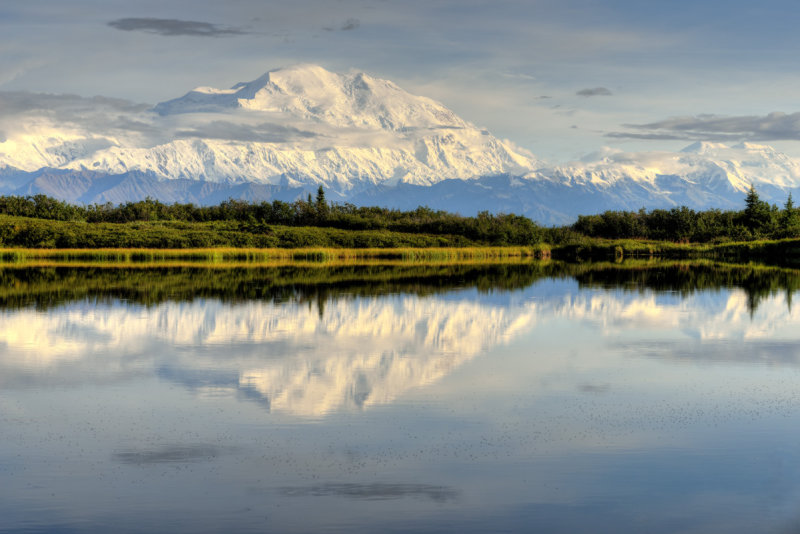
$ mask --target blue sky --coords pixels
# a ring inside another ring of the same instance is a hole
[[[391,79],[409,91],[438,99],[463,117],[548,159],[561,162],[607,146],[631,150],[674,150],[699,139],[733,142],[741,139],[771,144],[794,155],[800,155],[800,119],[797,93],[800,86],[800,7],[794,2],[771,0],[759,2],[670,1],[666,2],[566,0],[432,1],[301,0],[290,2],[244,0],[212,1],[204,0],[41,0],[34,2],[7,2],[0,6],[0,90],[111,96],[150,104],[176,97],[199,85],[226,87],[256,78],[268,70],[297,63],[316,63],[335,71],[364,70],[377,77]]]

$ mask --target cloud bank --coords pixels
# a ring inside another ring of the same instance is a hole
[[[106,25],[124,31],[137,31],[165,36],[223,37],[221,36],[241,35],[249,33],[240,28],[226,27],[206,22],[153,18],[123,18],[110,21]]]
[[[319,137],[318,133],[302,130],[294,127],[271,123],[262,123],[253,125],[243,124],[222,120],[213,120],[207,123],[196,124],[184,129],[175,130],[175,138],[203,138],[268,143],[283,143],[303,139],[309,139]]]
[[[607,137],[637,139],[713,140],[717,141],[740,140],[767,141],[790,140],[800,140],[800,112],[794,113],[773,112],[763,116],[732,116],[702,115],[691,117],[677,117],[645,124],[626,124],[625,127],[637,130],[632,132],[613,132],[606,134]]]
[[[44,94],[19,91],[15,92],[0,92],[0,130],[2,139],[18,133],[35,131],[40,128],[52,128],[55,124],[63,128],[110,135],[135,134],[158,135],[160,130],[148,118],[148,105],[125,100],[98,96],[89,98],[73,95]]]
[[[602,87],[596,87],[594,88],[587,88],[577,91],[576,94],[578,96],[588,97],[597,96],[610,96],[614,94],[608,88]]]
[[[355,18],[350,18],[345,21],[338,27],[326,26],[324,29],[327,31],[337,31],[335,30],[344,31],[351,31],[356,29],[360,27],[361,23],[359,19]]]

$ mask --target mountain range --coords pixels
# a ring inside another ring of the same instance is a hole
[[[751,183],[765,200],[781,204],[790,192],[800,190],[800,162],[765,145],[698,142],[679,152],[629,153],[607,149],[566,165],[550,165],[521,148],[461,118],[437,101],[408,93],[393,83],[360,72],[337,74],[312,64],[270,71],[253,81],[222,89],[199,87],[180,97],[151,106],[100,97],[86,98],[64,95],[0,93],[0,194],[45,194],[75,203],[117,203],[149,197],[168,202],[215,204],[226,199],[294,201],[323,186],[330,200],[361,205],[381,205],[405,209],[423,205],[469,215],[482,211],[522,213],[543,224],[568,224],[578,216],[613,209],[666,208],[683,205],[698,209],[740,209]]]

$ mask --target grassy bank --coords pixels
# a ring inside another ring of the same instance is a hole
[[[259,248],[306,248],[313,247],[354,248],[404,248],[468,247],[482,244],[459,235],[408,233],[385,230],[347,230],[325,227],[272,225],[259,222],[222,221],[200,222],[170,221],[140,221],[124,223],[114,223],[74,221],[58,221],[6,215],[0,215],[0,246],[8,248],[59,249],[85,248],[90,249],[123,248],[148,249]]]
[[[437,247],[350,248],[328,247],[272,248],[241,247],[167,248],[0,248],[0,265],[29,265],[44,266],[73,265],[142,266],[155,264],[175,266],[200,264],[220,267],[242,265],[274,266],[308,264],[346,265],[351,264],[399,265],[408,263],[453,264],[523,262],[542,259],[551,259],[569,262],[616,262],[633,259],[698,260],[702,259],[733,263],[762,262],[777,264],[800,264],[800,239],[769,240],[712,244],[687,244],[655,241],[587,239],[580,242],[552,246],[546,245],[496,247],[486,246]]]
[[[255,221],[225,220],[193,222],[175,220],[137,221],[120,223],[56,220],[0,214],[0,262],[51,265],[66,263],[133,265],[148,263],[169,263],[175,265],[202,263],[219,265],[240,264],[276,264],[296,262],[450,262],[503,261],[510,259],[552,258],[564,261],[617,261],[630,258],[697,259],[733,262],[764,261],[774,263],[800,263],[800,239],[758,240],[731,242],[687,243],[638,239],[608,239],[552,230],[545,235],[555,243],[550,245],[533,240],[526,246],[504,246],[510,238],[501,232],[493,242],[474,241],[464,235],[445,233],[410,233],[381,229],[360,230],[313,226],[284,226]]]
[[[273,223],[269,218],[244,217],[231,219],[199,220],[162,219],[113,221],[64,220],[32,216],[15,215],[0,213],[0,246],[30,248],[139,248],[176,249],[219,247],[250,248],[297,248],[320,247],[351,248],[411,248],[530,245],[542,242],[540,229],[527,219],[508,215],[467,218],[421,209],[410,213],[380,210],[369,219],[352,221],[343,227],[335,226],[343,221],[326,219],[294,221],[290,224]],[[382,215],[388,218],[405,216],[408,220],[382,225]]]
[[[387,264],[422,263],[440,264],[463,263],[494,263],[515,262],[548,257],[549,248],[539,245],[528,247],[442,247],[420,248],[407,247],[389,248],[342,248],[320,247],[288,249],[284,248],[214,248],[164,249],[129,248],[73,249],[45,249],[13,248],[0,250],[0,264],[48,266],[53,265],[102,264],[112,266],[130,266],[154,264],[165,265],[182,265],[201,264],[222,266],[239,265],[251,265],[274,266],[308,264]]]

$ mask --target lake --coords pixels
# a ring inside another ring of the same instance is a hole
[[[511,265],[363,266],[213,269],[200,267],[103,269],[99,267],[2,268],[0,282],[0,532],[650,532],[796,532],[800,527],[800,306],[792,306],[800,271],[759,266],[651,262],[567,265],[552,262]]]

